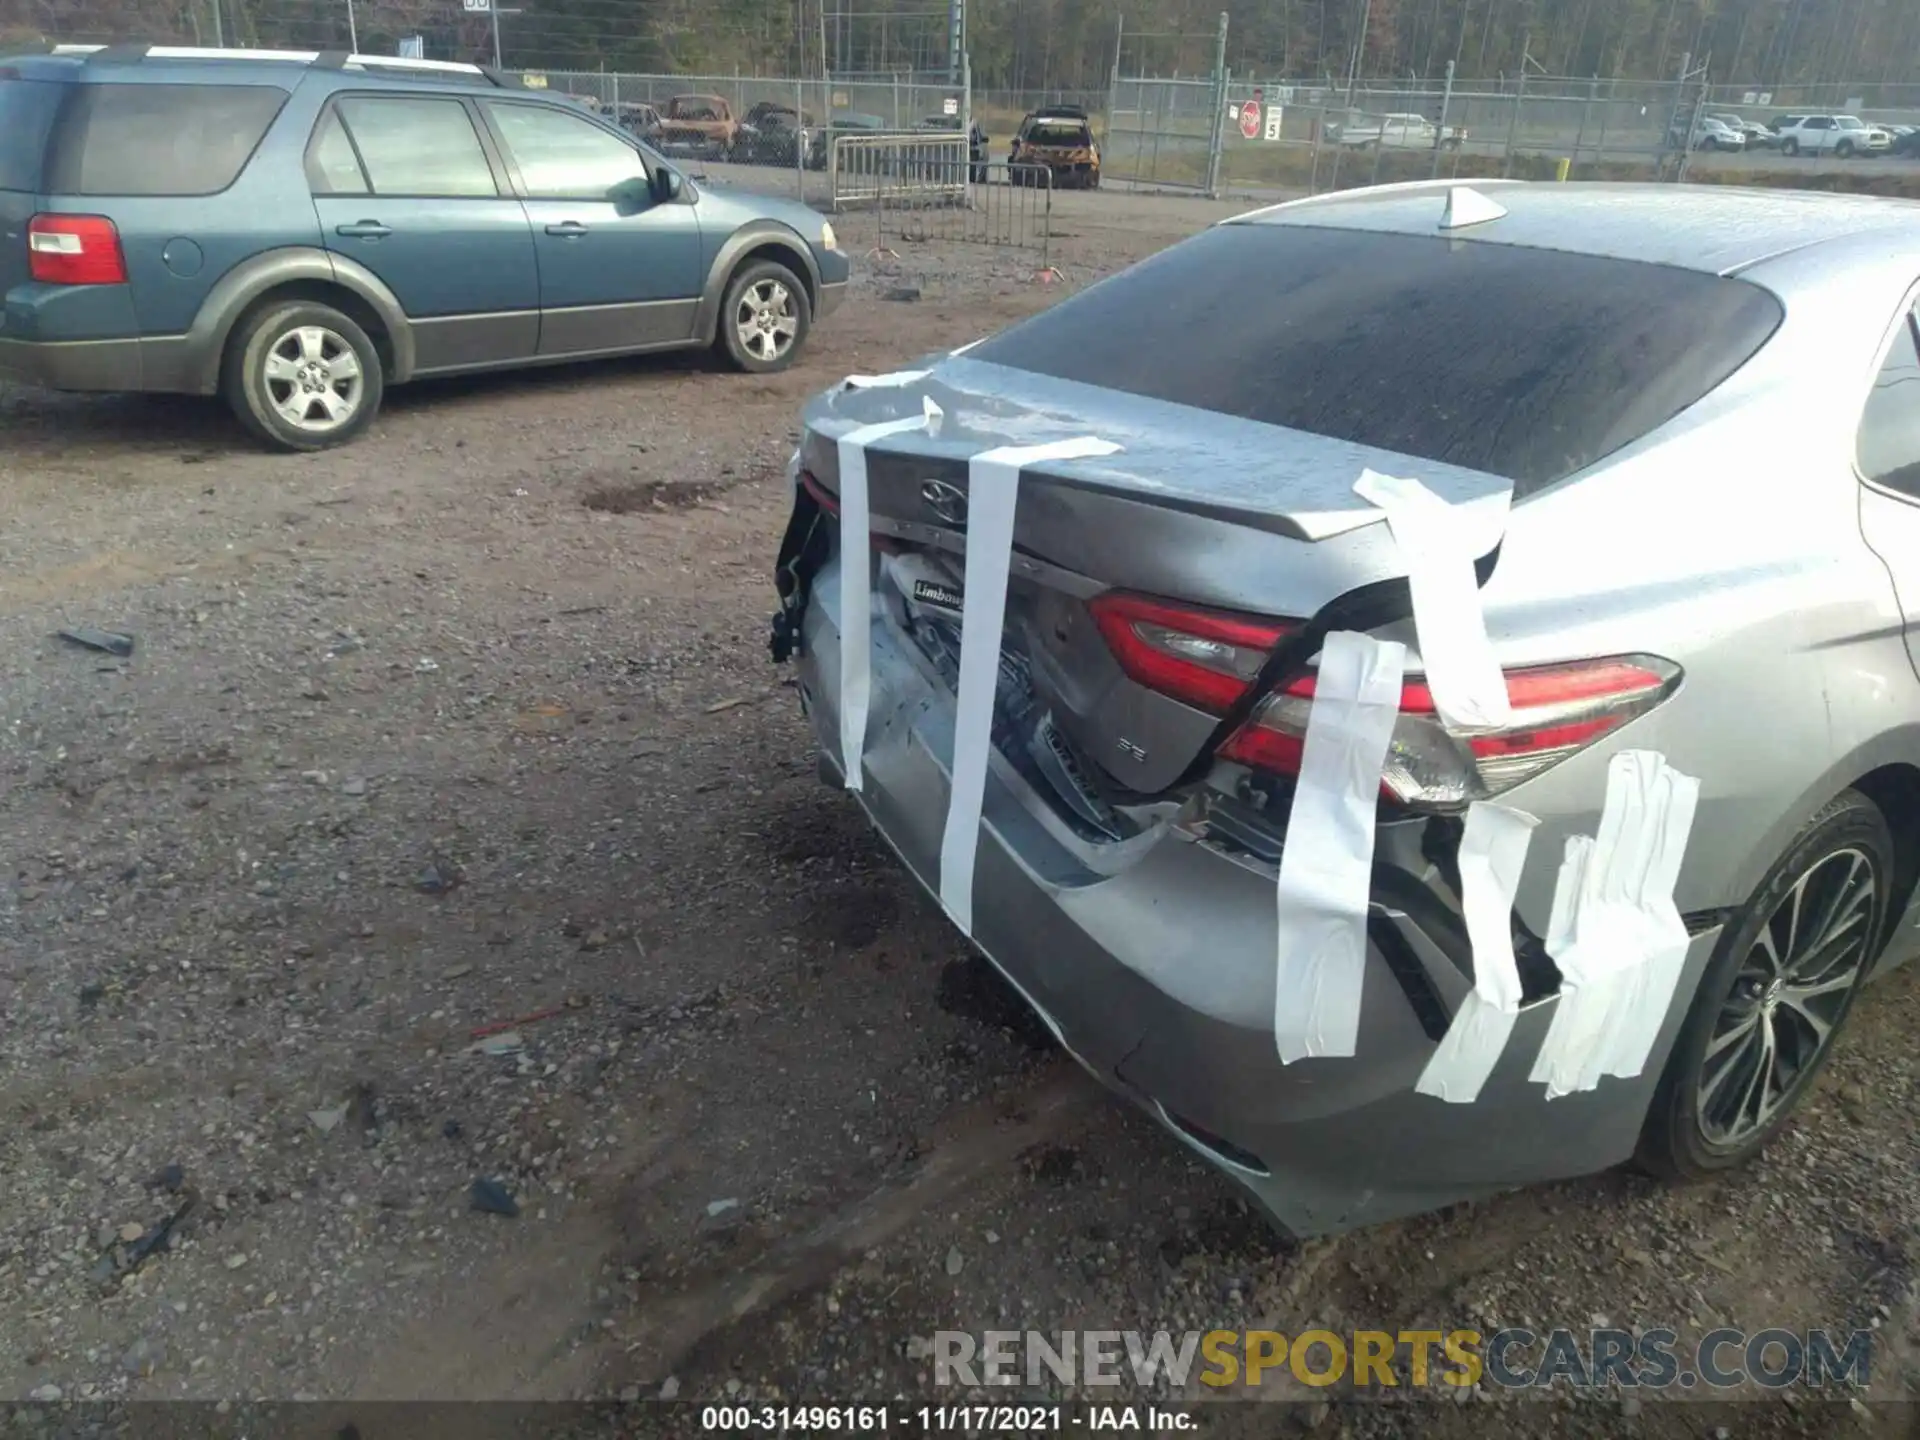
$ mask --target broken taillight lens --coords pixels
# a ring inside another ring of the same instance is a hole
[[[1089,602],[1089,610],[1121,668],[1135,682],[1202,710],[1222,715],[1244,696],[1271,650],[1293,627],[1285,622],[1175,605],[1141,596],[1112,591]]]
[[[837,497],[826,489],[810,471],[802,469],[798,475],[800,485],[824,512],[837,517],[839,513],[839,505]]]
[[[1498,730],[1459,735],[1442,724],[1424,680],[1406,680],[1383,774],[1383,794],[1415,808],[1454,808],[1510,790],[1652,709],[1673,692],[1682,677],[1679,668],[1657,657],[1635,655],[1513,669],[1505,672],[1514,720]],[[1089,601],[1089,609],[1124,673],[1143,686],[1214,715],[1224,714],[1243,699],[1275,644],[1299,627],[1296,622],[1196,608],[1114,591]],[[1268,773],[1291,777],[1299,772],[1315,678],[1306,674],[1261,701],[1250,720],[1227,738],[1218,756]]]
[[[1406,681],[1383,773],[1383,791],[1398,802],[1420,808],[1455,807],[1507,791],[1592,744],[1658,705],[1678,686],[1681,671],[1666,660],[1637,655],[1508,670],[1506,674],[1513,723],[1498,730],[1459,735],[1439,721],[1428,687],[1419,680]],[[1299,770],[1315,681],[1306,675],[1263,700],[1252,718],[1222,745],[1220,756],[1272,774],[1293,775]]]
[[[811,472],[803,469],[798,472],[798,483],[825,513],[837,519],[840,515],[840,506],[837,496],[825,488]],[[899,541],[878,532],[870,532],[870,547],[887,554],[900,553],[903,547]]]

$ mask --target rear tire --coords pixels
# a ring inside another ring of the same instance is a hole
[[[786,369],[805,346],[811,323],[811,309],[805,285],[790,269],[772,260],[758,260],[742,266],[729,280],[717,319],[716,348],[734,368],[749,373],[771,373]]]
[[[1882,945],[1894,864],[1893,841],[1881,810],[1858,791],[1846,790],[1811,820],[1727,927],[1706,968],[1655,1093],[1635,1161],[1655,1174],[1682,1181],[1704,1179],[1746,1163],[1784,1126],[1825,1064]]]
[[[1796,139],[1789,138],[1782,142],[1780,148],[1783,155],[1789,157],[1797,157],[1800,153],[1800,146]]]
[[[325,304],[304,300],[267,305],[242,318],[229,339],[223,363],[221,393],[244,427],[260,440],[283,451],[312,452],[348,443],[364,431],[377,413],[384,395],[384,366],[375,344],[355,319]]]

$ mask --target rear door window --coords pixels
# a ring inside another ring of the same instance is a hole
[[[67,87],[51,83],[18,79],[0,79],[0,190],[36,192],[41,188],[42,168],[52,127]]]
[[[1916,342],[1915,320],[1911,313],[1903,319],[1868,400],[1858,434],[1857,455],[1860,472],[1869,481],[1909,497],[1920,500],[1920,345]]]
[[[338,110],[374,195],[428,198],[492,198],[499,195],[494,176],[466,107],[457,99],[354,96],[340,100]]]
[[[337,112],[330,109],[321,119],[307,152],[306,167],[311,189],[317,195],[353,196],[369,194],[371,189],[355,148]]]
[[[238,177],[288,98],[285,89],[260,85],[136,84],[83,84],[72,87],[74,92],[55,133],[47,189],[59,195],[112,197],[207,196],[226,190]]]
[[[1648,433],[1713,390],[1767,342],[1783,315],[1777,299],[1749,282],[1668,266],[1446,237],[1254,222],[1217,226],[1034,317],[969,351],[969,358],[1321,435],[1507,477],[1520,496],[1583,469]]]

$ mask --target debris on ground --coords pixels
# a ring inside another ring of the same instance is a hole
[[[456,868],[441,860],[435,860],[429,862],[421,871],[415,882],[415,888],[423,894],[442,895],[450,892],[460,885],[460,875]]]
[[[571,1006],[563,1005],[545,1009],[517,1018],[493,1022],[475,1027],[468,1033],[471,1040],[484,1040],[489,1037],[505,1035],[520,1028],[565,1014]]]
[[[482,1177],[474,1180],[470,1189],[471,1209],[515,1219],[520,1213],[520,1206],[504,1186],[496,1180]]]
[[[134,653],[136,641],[131,635],[88,627],[72,627],[57,630],[58,637],[78,646],[124,658],[129,657]]]

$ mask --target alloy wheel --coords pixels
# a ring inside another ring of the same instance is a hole
[[[1715,1147],[1729,1149],[1741,1145],[1773,1121],[1820,1059],[1870,956],[1878,882],[1874,859],[1858,848],[1835,849],[1806,869],[1765,923],[1736,974],[1708,1041],[1695,1097],[1702,1136]]]
[[[264,388],[273,407],[285,422],[304,432],[319,434],[341,429],[357,415],[366,388],[359,356],[345,338],[325,327],[307,325],[285,332],[267,349],[263,367]]]
[[[742,292],[736,306],[734,321],[741,348],[755,360],[766,362],[780,359],[793,345],[798,333],[799,320],[792,293],[788,286],[777,280],[769,278],[757,281]]]

